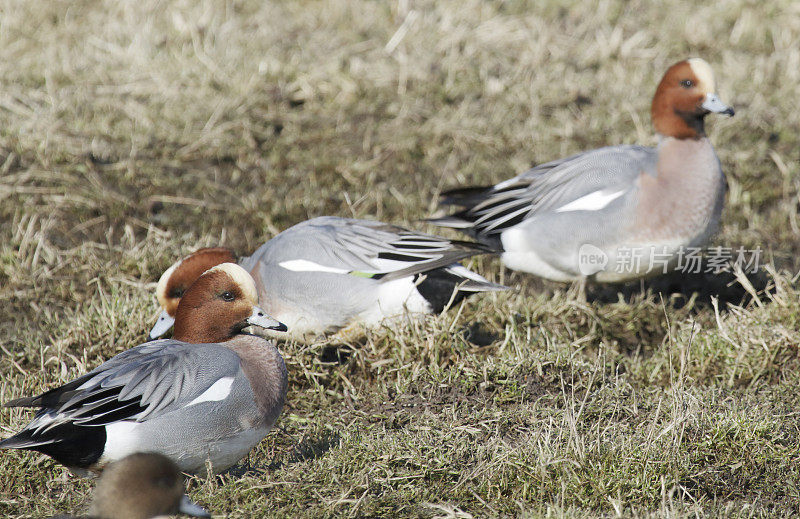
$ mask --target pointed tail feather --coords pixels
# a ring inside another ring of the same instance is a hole
[[[41,433],[29,425],[17,434],[0,442],[0,449],[18,449],[33,450],[49,456],[65,466],[70,467],[86,468],[91,466],[99,460],[104,450],[107,437],[105,427],[82,427],[66,422],[51,430]]]
[[[433,313],[440,313],[447,307],[454,305],[474,293],[490,291],[504,290],[508,288],[491,282],[460,265],[456,264],[424,273],[424,277],[417,285],[417,289],[430,305]]]
[[[2,407],[39,407],[40,405],[37,397],[22,397],[20,398],[14,399],[4,403]]]
[[[448,272],[462,279],[457,285],[458,291],[471,292],[500,291],[509,290],[509,287],[489,281],[485,278],[461,265],[456,264],[444,269]]]
[[[510,287],[503,285],[491,282],[487,280],[482,282],[471,280],[466,280],[458,284],[457,289],[460,291],[477,293],[478,292],[503,291],[510,290]]]
[[[18,434],[1,441],[0,442],[0,449],[31,449],[36,447],[53,443],[53,438],[34,438],[30,435],[30,431],[24,430]]]
[[[463,210],[444,216],[425,219],[428,222],[438,226],[463,230],[469,234],[475,236],[467,230],[473,226],[473,219],[469,218],[468,211],[486,198],[488,192],[492,190],[494,186],[473,186],[469,187],[458,188],[443,192],[440,197],[439,203],[439,207],[452,206],[463,208]]]
[[[472,186],[452,189],[442,193],[440,199],[439,206],[453,206],[466,207],[474,205],[476,201],[482,200],[485,196],[485,193],[493,189],[494,185],[486,186]]]

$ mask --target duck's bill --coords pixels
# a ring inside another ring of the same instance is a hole
[[[179,512],[183,514],[195,517],[208,518],[212,517],[210,513],[200,506],[190,500],[188,496],[184,495],[181,500],[179,507]]]
[[[721,101],[718,96],[712,93],[707,93],[705,99],[701,106],[706,110],[710,112],[725,114],[731,116],[733,116],[735,113],[734,109]]]
[[[260,308],[255,306],[251,315],[247,320],[247,323],[251,325],[267,329],[284,332],[288,330],[287,326],[268,315]]]
[[[162,310],[155,324],[149,333],[149,339],[152,340],[156,339],[168,332],[173,326],[175,321],[174,318],[169,315],[166,310]]]

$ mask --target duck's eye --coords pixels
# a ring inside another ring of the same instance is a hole
[[[695,85],[694,81],[693,81],[689,79],[685,79],[680,81],[680,85],[684,88],[690,88],[694,86]]]
[[[227,302],[232,302],[235,298],[235,297],[232,292],[228,291],[226,291],[222,293],[221,292],[220,297],[221,299]]]
[[[182,298],[184,293],[184,289],[180,288],[176,288],[171,291],[170,290],[169,297],[172,298],[177,299]]]

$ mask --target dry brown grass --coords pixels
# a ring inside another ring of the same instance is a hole
[[[659,516],[768,517],[797,515],[800,492],[798,409],[800,303],[795,276],[800,245],[800,113],[796,106],[800,73],[800,5],[726,0],[703,6],[688,1],[512,2],[454,1],[344,2],[165,1],[85,2],[3,2],[0,13],[0,401],[53,386],[140,342],[155,315],[154,280],[175,258],[198,246],[222,243],[247,252],[290,224],[322,214],[376,218],[414,226],[434,209],[436,194],[452,186],[499,181],[535,164],[584,149],[618,143],[653,143],[647,112],[653,88],[667,64],[691,55],[701,55],[714,66],[721,97],[737,107],[737,117],[708,123],[731,187],[717,243],[766,249],[776,272],[754,280],[757,302],[732,278],[665,279],[628,287],[596,288],[584,303],[570,289],[501,270],[496,260],[480,259],[475,268],[520,290],[472,299],[456,312],[414,324],[375,331],[357,346],[282,346],[291,374],[290,396],[279,426],[234,473],[192,482],[191,496],[218,514],[233,517],[532,517]],[[85,506],[90,485],[35,454],[0,452],[0,516],[37,517]],[[15,432],[31,417],[17,409],[0,413],[0,436]]]

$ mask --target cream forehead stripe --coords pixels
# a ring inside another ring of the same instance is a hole
[[[167,285],[171,276],[178,266],[181,264],[182,260],[177,262],[168,268],[162,275],[159,280],[157,284],[156,292],[157,298],[162,307],[166,306],[167,295],[166,292]]]
[[[693,72],[697,78],[701,89],[707,93],[715,93],[715,82],[712,69],[706,61],[700,58],[691,58],[687,60]]]
[[[254,304],[257,304],[258,301],[256,289],[254,281],[248,272],[237,264],[231,263],[223,263],[208,270],[206,273],[218,271],[222,271],[235,281],[241,288],[244,294],[244,296]]]

